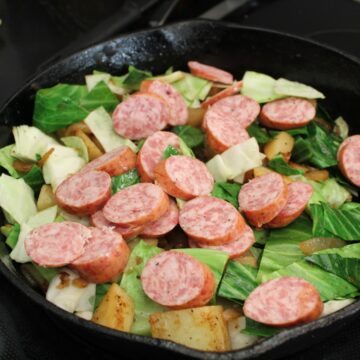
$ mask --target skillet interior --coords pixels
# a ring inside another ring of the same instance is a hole
[[[204,21],[190,21],[124,36],[80,52],[56,64],[34,77],[11,99],[6,103],[0,112],[0,146],[7,144],[11,137],[10,132],[11,126],[31,122],[35,91],[40,88],[52,86],[60,82],[79,83],[84,81],[84,75],[89,73],[94,69],[120,74],[125,72],[129,63],[156,73],[164,72],[171,64],[177,69],[185,69],[187,60],[194,59],[223,68],[234,74],[236,78],[240,78],[245,70],[253,70],[310,84],[326,94],[327,98],[324,105],[332,116],[342,115],[350,124],[353,133],[360,133],[360,123],[358,119],[358,100],[360,96],[360,63],[355,59],[340,52],[303,39],[279,33],[229,24]],[[336,313],[311,323],[283,332],[248,349],[220,354],[195,351],[173,343],[114,331],[93,324],[69,314],[49,303],[26,283],[19,272],[12,265],[6,266],[6,256],[0,264],[0,271],[30,299],[47,310],[58,324],[93,343],[105,347],[115,353],[124,354],[124,351],[135,358],[153,355],[158,357],[174,351],[179,356],[189,356],[205,359],[245,359],[261,357],[265,354],[268,359],[288,354],[322,339],[352,320],[360,313],[360,305],[359,301]]]

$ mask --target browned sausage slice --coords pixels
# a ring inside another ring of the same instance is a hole
[[[285,183],[281,175],[274,172],[252,179],[241,188],[239,195],[240,210],[245,214],[247,218],[254,226],[259,227],[269,222],[277,216],[284,207],[287,201],[288,195],[287,185]]]
[[[69,265],[73,268],[78,271],[82,278],[91,283],[101,283],[108,282],[115,279],[124,269],[128,261],[130,251],[126,243],[123,239],[121,235],[109,228],[90,228],[91,236],[86,243],[84,253]]]
[[[111,177],[106,172],[100,171],[93,171],[81,172],[74,175],[62,182],[57,189],[55,195],[56,200],[59,206],[66,211],[72,214],[81,215],[88,215],[100,210],[111,196]]]
[[[159,219],[167,210],[169,206],[169,198],[165,192],[158,186],[150,183],[140,183],[121,190],[111,197],[103,209],[103,213],[106,219],[110,222],[124,226],[139,226]]]
[[[284,130],[301,127],[307,125],[315,116],[316,110],[313,104],[309,101],[305,99],[291,97],[273,101],[268,103],[263,106],[260,115],[260,121],[264,126],[275,129]]]
[[[192,75],[200,77],[205,79],[208,80],[225,84],[232,84],[233,80],[233,75],[228,72],[212,66],[206,65],[196,61],[189,61],[188,66]]]
[[[158,95],[150,93],[139,93],[132,95],[118,105],[113,113],[112,117],[115,131],[120,135],[131,140],[137,140],[148,137],[157,131],[161,130],[166,127],[170,117],[169,107],[165,101]]]
[[[208,196],[210,197],[199,197],[187,202],[180,212],[179,221],[180,226],[189,237],[199,243],[207,245],[223,245],[235,241],[244,230],[245,224],[244,220],[238,211],[230,204],[224,200]]]
[[[130,148],[126,146],[122,146],[111,151],[103,155],[92,161],[79,171],[82,172],[86,172],[92,170],[105,171],[111,176],[116,176],[127,172],[135,167],[136,161],[136,155]]]
[[[295,220],[301,215],[308,203],[313,193],[313,189],[311,185],[305,183],[300,181],[296,181],[288,184],[288,198],[286,203],[284,207],[276,217],[267,224],[268,227],[275,228],[285,227],[286,226]]]
[[[301,278],[293,277],[282,277],[266,282],[254,289],[246,300],[243,309],[245,316],[256,321],[267,325],[279,327],[285,327],[292,326],[311,321],[317,319],[321,314],[323,310],[323,305],[318,290],[311,284]]]
[[[141,281],[144,292],[154,301],[164,306],[175,309],[189,308],[206,305],[210,301],[216,290],[216,285],[214,277],[209,268],[190,255],[172,250],[160,253],[149,260],[145,266],[141,276]]]
[[[179,149],[180,148],[179,137],[171,132],[163,131],[158,131],[153,134],[146,139],[138,155],[137,160],[137,168],[139,173],[141,177],[142,182],[152,182],[154,179],[154,169],[162,159],[164,154],[165,149],[169,146]]]
[[[213,190],[214,180],[212,176],[203,162],[197,159],[184,156],[172,156],[167,159],[160,162],[155,169],[154,173],[156,182],[162,187],[165,192],[172,196],[186,200],[188,200],[198,196],[211,194],[209,193]]]
[[[153,93],[158,95],[164,99],[168,104],[170,111],[170,116],[168,122],[168,124],[172,126],[183,125],[187,122],[188,118],[188,110],[185,101],[182,96],[174,87],[167,83],[163,81],[159,80],[144,80],[141,85],[140,91],[144,92]]]
[[[48,267],[58,267],[66,265],[78,258],[84,253],[84,247],[86,243],[91,236],[91,231],[86,227],[78,223],[70,222],[51,223],[38,227],[30,232],[25,239],[25,250],[34,262],[41,266]]]
[[[207,99],[203,102],[201,103],[201,107],[206,109],[207,108],[215,103],[220,100],[227,97],[237,94],[243,86],[243,81],[239,81],[225,89],[219,92],[213,96]]]

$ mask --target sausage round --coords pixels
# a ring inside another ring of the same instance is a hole
[[[71,214],[82,215],[88,215],[100,210],[111,196],[111,177],[106,172],[100,171],[93,171],[81,172],[74,175],[62,182],[58,187],[55,193],[56,201],[60,207]]]
[[[141,233],[142,236],[150,238],[154,238],[162,236],[166,234],[175,228],[178,223],[179,219],[179,211],[175,201],[171,199],[169,207],[165,214],[155,221],[145,226],[145,227]]]
[[[224,98],[237,94],[243,86],[243,81],[239,81],[225,89],[219,92],[213,96],[207,99],[203,102],[201,103],[201,107],[206,109],[207,108],[212,105],[216,102]]]
[[[199,243],[189,238],[189,243],[190,247],[197,247],[215,250],[226,252],[229,255],[230,259],[236,258],[245,254],[251,247],[255,242],[255,237],[253,231],[249,226],[245,225],[245,227],[242,233],[238,237],[234,242],[228,243],[224,245],[207,245]]]
[[[160,162],[156,167],[154,172],[156,181],[163,189],[166,192],[174,197],[180,198],[184,200],[188,200],[201,195],[208,195],[213,190],[214,180],[204,163],[197,159],[184,156],[180,156],[172,156],[167,159]]]
[[[213,116],[208,116],[207,119],[205,133],[206,131],[206,141],[208,146],[216,153],[221,153],[233,146],[241,143],[249,139],[249,135],[245,129],[239,126],[238,121],[232,118],[227,119],[220,116],[216,114],[211,115]]]
[[[315,116],[316,110],[313,104],[309,101],[305,99],[289,97],[291,98],[288,98],[276,100],[268,103],[263,106],[260,115],[260,120],[261,124],[269,128],[284,130],[301,127],[307,125]]]
[[[87,164],[85,167],[80,170],[80,172],[85,172],[95,170],[107,172],[111,176],[116,176],[127,172],[135,167],[136,163],[136,155],[129,147],[125,146],[121,146],[101,156]]]
[[[189,61],[188,66],[192,75],[200,77],[205,79],[208,80],[225,84],[232,84],[233,80],[233,75],[230,73],[218,68],[212,66],[206,65],[196,61]]]
[[[128,139],[137,140],[148,137],[155,132],[165,128],[169,120],[170,114],[168,105],[160,96],[150,93],[139,93],[132,95],[118,105],[112,115],[114,130],[120,135]]]
[[[133,185],[121,190],[111,197],[103,209],[103,214],[108,221],[113,223],[125,226],[139,226],[159,219],[167,210],[169,206],[169,199],[167,195],[159,186],[148,183],[141,183],[139,184]]]
[[[200,244],[209,245],[223,245],[235,241],[240,233],[244,232],[245,224],[244,220],[238,211],[230,204],[224,200],[209,196],[207,197],[199,197],[186,203],[180,212],[179,221],[180,226],[189,237]]]
[[[63,222],[45,224],[31,231],[25,238],[25,250],[34,262],[41,266],[48,267],[58,267],[66,265],[73,261],[84,253],[84,247],[86,243],[91,236],[91,231],[86,227],[78,223],[65,221]]]
[[[108,228],[95,228],[90,228],[91,236],[86,243],[84,253],[69,265],[70,267],[78,271],[82,278],[91,283],[101,283],[108,282],[116,278],[124,269],[129,259],[130,251],[126,243],[120,234]]]
[[[288,191],[288,196],[287,201],[284,207],[276,217],[268,223],[266,225],[271,228],[278,228],[286,226],[295,220],[301,215],[305,208],[313,193],[313,189],[311,185],[305,183],[300,181],[296,181],[291,183],[287,185]]]
[[[169,107],[170,111],[170,116],[168,122],[168,124],[172,126],[183,125],[187,122],[188,118],[188,111],[187,106],[182,96],[174,87],[167,83],[163,81],[159,80],[144,80],[141,84],[140,91],[145,92],[152,93],[157,95],[163,98],[167,103]]]
[[[323,305],[318,291],[313,285],[301,278],[293,277],[281,277],[264,283],[253,290],[245,301],[243,309],[245,316],[256,321],[267,325],[279,327],[287,327],[311,321],[317,319],[321,314],[323,310]]]
[[[158,131],[153,134],[146,139],[141,149],[138,154],[137,161],[137,168],[139,173],[141,177],[142,182],[152,182],[154,179],[154,169],[163,158],[163,154],[166,148],[170,145],[177,149],[180,149],[180,144],[178,136],[170,132],[162,131]]]
[[[216,285],[214,277],[209,268],[190,255],[180,252],[172,250],[163,252],[151,258],[146,264],[141,275],[141,281],[143,289],[147,296],[157,303],[173,309],[181,309],[206,305],[215,293]]]
[[[91,215],[91,221],[92,225],[98,228],[111,228],[116,232],[120,234],[125,240],[129,240],[135,237],[140,234],[143,230],[144,229],[144,225],[136,226],[121,226],[107,221],[103,214],[102,210],[100,210],[95,213]]]
[[[259,227],[269,222],[277,216],[284,207],[287,201],[288,195],[287,185],[285,183],[281,175],[274,172],[252,179],[241,188],[238,199],[240,206],[240,211],[244,213],[251,224],[257,227]]]
[[[216,116],[217,118],[221,118],[225,120],[232,119],[237,121],[239,127],[244,128],[244,129],[251,125],[251,124],[257,117],[260,111],[260,105],[254,100],[248,97],[241,95],[236,95],[232,96],[226,97],[218,101],[213,105],[209,107],[204,116],[203,124],[203,128],[206,129],[207,125],[207,119]]]
[[[342,173],[350,182],[359,187],[360,187],[360,135],[355,135],[348,138],[343,142],[339,148],[338,153],[338,157],[339,167]]]

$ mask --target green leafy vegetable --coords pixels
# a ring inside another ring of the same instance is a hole
[[[289,166],[287,162],[284,160],[283,155],[279,154],[277,154],[274,158],[269,161],[268,166],[272,169],[281,174],[289,176],[292,175],[300,175],[304,174],[304,171],[299,169],[295,169]]]
[[[61,141],[67,146],[72,148],[76,150],[81,158],[83,158],[86,163],[90,161],[89,160],[88,150],[84,142],[80,137],[76,136],[67,136],[69,137],[65,137],[61,138]]]
[[[137,68],[131,65],[130,65],[128,69],[128,73],[126,76],[123,80],[123,84],[128,86],[132,88],[132,90],[136,90],[140,88],[140,85],[142,81],[148,78],[152,77],[152,73],[148,71],[144,71]]]
[[[18,172],[14,169],[13,164],[13,163],[16,159],[11,155],[15,145],[14,144],[6,146],[0,149],[0,167],[2,167],[8,171],[9,175],[10,175],[15,178],[18,178],[19,176]]]
[[[44,184],[44,179],[43,177],[41,168],[36,165],[33,165],[30,171],[22,177],[25,182],[36,192],[38,192],[43,184]]]
[[[266,242],[268,238],[270,233],[268,230],[264,229],[253,229],[254,235],[255,235],[256,243],[260,245],[265,245]]]
[[[335,209],[324,203],[318,204],[311,204],[310,207],[311,214],[314,222],[313,229],[313,235],[319,237],[338,237],[344,240],[360,240],[360,212],[354,211]]]
[[[275,335],[281,331],[281,329],[276,328],[264,325],[253,320],[248,318],[246,318],[246,326],[242,331],[241,329],[241,333],[253,336],[265,337],[269,337]]]
[[[162,249],[149,245],[143,241],[140,241],[133,250],[131,254],[121,280],[120,285],[133,300],[135,309],[135,316],[131,331],[133,333],[144,335],[150,335],[150,325],[147,318],[154,312],[160,312],[166,310],[162,306],[154,302],[149,298],[146,295],[143,290],[140,277],[144,267],[150,258],[160,253]]]
[[[258,124],[254,123],[247,128],[248,134],[249,132],[250,137],[255,137],[258,143],[260,144],[264,144],[268,142],[271,138],[268,133],[266,129],[259,126]]]
[[[231,203],[234,207],[239,208],[238,197],[240,191],[241,185],[236,183],[218,182],[216,182],[213,189],[212,193],[212,196],[222,199]]]
[[[343,204],[340,209],[343,210],[348,211],[352,211],[359,212],[360,214],[360,203],[351,202],[347,202]]]
[[[20,224],[16,223],[15,223],[6,239],[6,244],[12,249],[15,247],[18,240],[21,228],[20,229]]]
[[[172,146],[170,145],[168,145],[164,151],[163,155],[163,159],[166,159],[174,155],[178,155],[180,154],[178,150]]]
[[[303,215],[286,227],[281,229],[271,230],[265,245],[258,272],[257,279],[261,282],[265,277],[265,276],[288,265],[303,259],[304,255],[299,247],[299,243],[305,240],[307,240],[313,237],[312,232],[312,224],[308,217]]]
[[[294,136],[299,135],[308,135],[308,130],[307,126],[302,127],[293,129],[286,130],[286,132],[290,135]],[[271,137],[275,137],[277,134],[281,132],[282,131],[276,130],[268,130],[269,133]]]
[[[179,140],[180,152],[182,155],[190,157],[195,158],[195,155],[191,148],[179,137]]]
[[[193,148],[202,145],[204,141],[204,134],[200,129],[187,125],[179,125],[181,126],[176,126],[172,128],[172,131],[176,134],[185,142],[188,147]]]
[[[33,266],[48,283],[58,274],[58,270],[53,268],[46,268],[33,263],[31,265]],[[29,263],[28,265],[30,265]]]
[[[243,302],[248,296],[258,285],[256,279],[257,269],[253,267],[246,265],[241,264],[235,261],[229,261],[228,265],[221,283],[218,294],[220,296],[236,302]]]
[[[102,283],[104,284],[97,284],[96,287],[95,303],[94,308],[95,309],[98,307],[102,299],[110,288],[111,284],[107,283]]]
[[[103,81],[98,83],[92,91],[88,92],[86,86],[80,85],[59,84],[51,88],[43,89],[39,90],[36,95],[33,119],[33,125],[47,133],[52,132],[82,120],[92,111],[101,106],[102,106],[108,111],[112,111],[119,102],[116,96],[110,90]]]
[[[279,270],[269,274],[263,278],[263,281],[283,276],[293,276],[300,277],[313,284],[317,288],[323,301],[327,301],[337,299],[354,297],[357,293],[357,288],[353,285],[341,278],[303,260],[289,265]]]
[[[309,86],[295,81],[290,81],[283,78],[279,78],[276,82],[274,88],[275,93],[279,95],[301,97],[309,99],[317,99],[319,98],[323,99],[325,98],[324,94]]]
[[[126,173],[122,174],[121,175],[112,177],[112,193],[114,194],[123,189],[129,186],[136,184],[140,182],[140,177],[136,169],[132,169]]]
[[[342,139],[346,139],[348,137],[349,133],[349,127],[346,121],[340,116],[335,120],[335,123],[336,125],[334,129]]]

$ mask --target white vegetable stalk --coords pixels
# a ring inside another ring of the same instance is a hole
[[[90,283],[83,287],[76,286],[76,279],[80,278],[77,273],[68,269],[62,269],[58,275],[53,278],[49,285],[46,295],[46,299],[67,312],[74,313],[79,316],[88,320],[92,318],[94,307],[96,285]]]
[[[241,333],[241,330],[245,329],[246,325],[246,318],[242,316],[235,319],[228,321],[228,329],[231,342],[231,346],[232,350],[242,349],[255,343],[259,338],[256,336],[249,335]]]
[[[344,300],[334,300],[324,303],[324,309],[322,315],[321,313],[321,317],[328,315],[340,310],[345,307],[349,305],[355,301],[354,299],[346,299]]]

